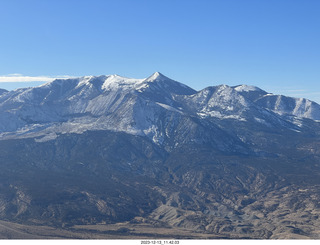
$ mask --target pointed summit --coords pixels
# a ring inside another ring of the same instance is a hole
[[[145,83],[149,85],[147,86],[154,89],[156,88],[159,92],[160,90],[164,93],[178,94],[183,95],[187,95],[194,94],[196,91],[189,87],[188,86],[176,81],[169,78],[159,72],[155,72],[150,76],[143,81]]]
[[[145,81],[160,81],[167,80],[171,80],[171,79],[165,76],[159,72],[156,72],[154,73],[150,76],[148,78],[147,77]]]
[[[156,72],[151,75],[153,76],[158,76],[156,77],[161,76],[163,75],[159,72]]]

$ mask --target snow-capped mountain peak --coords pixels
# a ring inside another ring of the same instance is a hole
[[[6,91],[0,96],[0,136],[20,134],[25,136],[28,134],[33,137],[41,135],[72,132],[81,133],[88,130],[108,130],[125,132],[131,134],[147,135],[155,142],[162,142],[165,138],[167,126],[182,122],[182,118],[189,120],[192,127],[196,127],[197,120],[218,120],[234,120],[255,123],[252,118],[257,118],[270,124],[277,123],[276,114],[272,114],[270,110],[280,115],[291,115],[301,118],[320,119],[320,105],[308,101],[288,99],[284,97],[264,96],[268,93],[254,86],[242,85],[232,87],[225,85],[209,87],[197,92],[188,86],[167,77],[159,72],[155,72],[147,78],[143,79],[128,78],[117,75],[87,76],[78,78],[58,79],[38,87]]]
[[[264,91],[259,88],[255,86],[248,85],[242,84],[243,85],[239,85],[232,87],[238,92],[244,92],[259,91]]]
[[[267,94],[267,92],[255,86],[247,85],[240,85],[232,87],[233,89],[246,98],[252,101],[255,101],[263,96]]]
[[[137,79],[124,77],[117,75],[109,75],[111,76],[107,76],[102,86],[102,89],[106,90],[121,89],[129,89],[136,88],[145,80],[143,79]]]
[[[160,81],[168,80],[172,80],[171,79],[165,76],[159,72],[156,72],[154,73],[150,76],[143,81],[149,82]]]

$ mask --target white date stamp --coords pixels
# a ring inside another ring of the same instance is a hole
[[[180,244],[179,240],[141,240],[141,245],[176,245]]]

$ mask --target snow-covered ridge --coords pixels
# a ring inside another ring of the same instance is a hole
[[[54,139],[56,134],[63,133],[82,133],[88,130],[109,130],[148,137],[156,143],[161,144],[170,136],[170,132],[175,132],[178,126],[187,135],[191,132],[196,132],[200,121],[207,120],[207,124],[230,121],[242,123],[265,125],[275,128],[280,121],[287,120],[286,116],[291,115],[299,118],[320,119],[320,105],[304,99],[297,99],[272,95],[254,86],[242,85],[232,87],[227,85],[211,86],[200,91],[196,91],[186,85],[173,80],[157,72],[148,77],[143,79],[128,78],[117,75],[87,76],[78,78],[58,79],[37,87],[5,91],[0,97],[0,137],[4,138],[13,137],[42,137],[42,141]],[[281,123],[281,127],[287,124]]]
[[[293,115],[299,118],[306,118],[314,120],[320,120],[320,105],[314,102],[307,99],[301,98],[294,98],[281,95],[267,94],[257,100],[256,103],[261,106],[267,108],[280,115]]]
[[[262,91],[261,89],[255,86],[248,85],[244,85],[244,84],[242,85],[234,86],[233,88],[238,92],[245,92],[258,91]]]
[[[109,90],[117,89],[122,88],[130,89],[131,88],[136,88],[140,86],[143,83],[144,79],[138,79],[128,78],[117,75],[109,75],[111,76],[107,76],[102,86],[102,89]]]
[[[154,83],[163,83],[163,87],[175,86],[177,85],[183,88],[192,89],[187,86],[181,83],[175,81],[169,78],[158,72],[155,72],[150,76],[146,78],[140,79],[124,77],[116,74],[111,75],[91,76],[86,76],[77,78],[63,79],[57,79],[53,81],[39,86],[40,87],[50,87],[58,85],[62,86],[66,84],[75,84],[74,88],[80,88],[84,86],[87,87],[95,87],[106,91],[122,89],[123,90],[136,90],[140,91],[148,87]]]

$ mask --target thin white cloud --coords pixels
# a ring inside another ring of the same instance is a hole
[[[21,74],[10,74],[8,75],[0,75],[0,82],[6,82],[10,83],[19,82],[48,82],[52,81],[56,79],[62,79],[71,78],[71,76],[57,76],[53,77],[49,76],[25,76]]]
[[[12,74],[7,75],[9,76],[24,76],[22,74],[18,73],[14,73]]]

